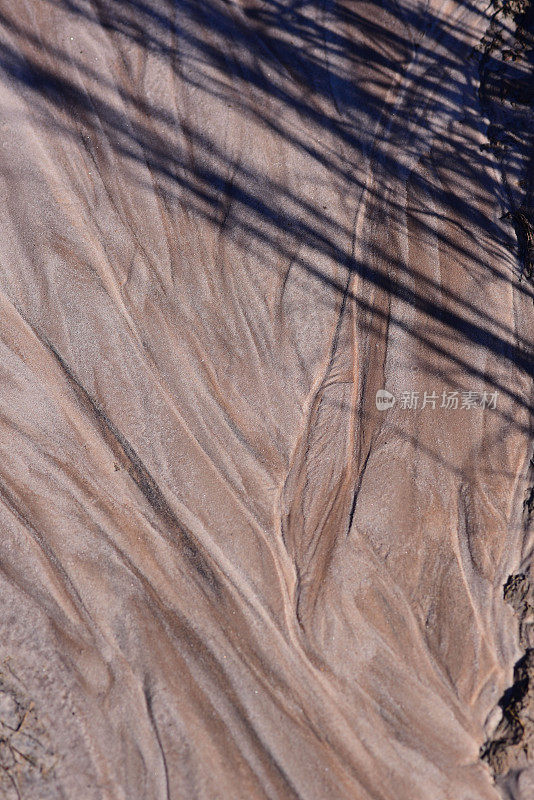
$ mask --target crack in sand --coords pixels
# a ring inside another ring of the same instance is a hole
[[[34,701],[29,698],[21,683],[16,677],[8,662],[5,662],[0,672],[0,795],[6,799],[15,798],[23,800],[25,787],[37,782],[41,784],[52,778],[55,765],[57,760],[48,742],[46,730],[37,715]]]

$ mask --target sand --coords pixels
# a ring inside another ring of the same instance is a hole
[[[501,712],[498,702],[514,683],[514,667],[534,645],[527,595],[532,557],[531,432],[533,291],[529,281],[528,232],[516,212],[533,204],[529,106],[517,93],[531,78],[527,45],[514,61],[504,54],[516,42],[518,19],[476,2],[279,2],[268,0],[3,0],[0,12],[0,795],[8,800],[486,800],[534,798],[534,768],[521,746],[522,729]],[[479,755],[508,735],[502,770]],[[502,592],[511,574],[526,590],[513,605]],[[377,408],[380,389],[390,401]]]

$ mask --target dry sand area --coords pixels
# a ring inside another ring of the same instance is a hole
[[[14,800],[534,800],[534,590],[531,586],[533,488],[531,435],[534,229],[533,14],[528,0],[508,0],[504,7],[473,0],[0,0],[0,798]]]

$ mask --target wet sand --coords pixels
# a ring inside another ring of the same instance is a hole
[[[492,86],[502,60],[485,2],[303,2],[200,0],[3,0],[0,9],[0,625],[0,795],[11,800],[487,800],[533,798],[534,772],[523,759],[499,783],[479,751],[500,725],[499,700],[514,681],[514,665],[534,643],[527,614],[521,621],[502,593],[510,574],[529,574],[533,546],[529,515],[532,379],[532,285],[523,274],[514,225],[504,214],[528,203],[532,168],[528,142],[504,150],[491,127],[516,112]],[[376,408],[379,389],[396,399],[386,410]],[[513,39],[514,20],[499,22]]]

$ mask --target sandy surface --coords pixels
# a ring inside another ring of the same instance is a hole
[[[514,228],[503,216],[516,202],[528,154],[500,159],[487,143],[492,100],[480,96],[481,46],[493,12],[482,2],[206,0],[1,0],[0,11],[0,719],[0,796],[17,800],[497,800],[500,790],[516,800],[534,797],[534,775],[524,763],[499,791],[478,752],[499,724],[498,702],[514,679],[514,665],[533,641],[502,597],[507,577],[529,569],[532,545],[524,502],[529,486],[533,289],[520,275]],[[381,412],[374,401],[380,388],[396,396],[395,406]],[[459,407],[441,407],[453,391]]]

